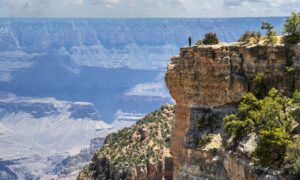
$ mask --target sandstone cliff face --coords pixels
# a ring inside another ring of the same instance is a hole
[[[175,125],[172,136],[171,147],[171,151],[174,158],[174,176],[178,179],[197,179],[206,178],[229,179],[257,179],[272,178],[279,179],[283,178],[277,172],[261,168],[255,167],[246,155],[251,148],[243,148],[238,152],[229,152],[221,145],[224,140],[223,125],[223,117],[228,114],[235,112],[243,94],[254,89],[256,85],[254,78],[259,73],[264,73],[266,88],[276,87],[289,96],[296,89],[300,89],[300,44],[296,45],[288,46],[278,44],[269,46],[255,45],[251,46],[229,45],[201,46],[181,49],[179,56],[173,57],[166,74],[166,82],[172,96],[176,101],[176,116]],[[199,148],[198,144],[203,142],[203,137],[208,137],[213,140]],[[288,67],[292,68],[292,71],[287,70]],[[245,140],[246,145],[250,140]]]

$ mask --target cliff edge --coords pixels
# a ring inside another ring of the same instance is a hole
[[[225,136],[223,118],[227,115],[231,113],[237,112],[239,103],[245,93],[255,91],[258,82],[254,78],[259,74],[263,74],[265,78],[265,90],[275,87],[289,97],[296,89],[300,89],[300,44],[290,45],[279,44],[273,45],[254,45],[222,44],[224,45],[201,46],[197,46],[185,48],[181,48],[179,56],[173,57],[167,71],[165,79],[171,95],[176,100],[176,107],[175,124],[172,135],[171,146],[171,150],[174,160],[174,171],[173,176],[179,179],[201,179],[205,178],[220,179],[285,179],[278,171],[255,166],[249,154],[252,152],[255,145],[255,137],[250,135],[247,139],[240,143],[238,150],[234,152],[227,150],[224,146]]]

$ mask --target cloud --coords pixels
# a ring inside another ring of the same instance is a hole
[[[169,98],[169,95],[167,91],[163,82],[153,82],[151,83],[144,83],[138,84],[132,88],[125,92],[125,95],[130,96],[143,96],[154,97]]]
[[[234,10],[236,14],[240,14],[240,16],[285,16],[289,15],[292,11],[300,11],[300,0],[223,0],[223,5],[224,9],[227,9]]]
[[[121,1],[122,0],[84,0],[84,4],[87,5],[97,5],[95,6],[99,5],[110,6],[114,6],[118,5]]]
[[[211,5],[207,2],[209,1],[195,0],[175,0],[175,5],[180,8],[186,10],[192,11],[196,9],[200,10],[204,9],[208,10],[207,9],[211,8]]]
[[[237,0],[224,0],[224,2],[223,2],[225,6],[240,6],[246,2],[247,1]]]
[[[204,17],[257,16],[281,16],[288,15],[292,11],[300,11],[300,0],[162,0],[83,0],[0,0],[0,16],[49,17]]]
[[[300,0],[224,0],[223,3],[226,6],[253,6],[257,8],[258,9],[260,9],[260,7],[270,7],[268,8],[275,7],[281,7],[292,4],[297,5],[299,5],[300,1]]]
[[[5,16],[18,16],[22,17],[24,16],[26,17],[31,16],[35,17],[54,16],[60,9],[64,9],[67,11],[70,7],[75,6],[79,6],[83,4],[83,0],[31,0],[4,0],[0,1],[0,15]],[[1,14],[2,9],[7,14]]]

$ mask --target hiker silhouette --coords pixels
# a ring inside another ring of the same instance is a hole
[[[189,47],[191,47],[192,43],[192,38],[190,36],[188,39],[189,43]]]

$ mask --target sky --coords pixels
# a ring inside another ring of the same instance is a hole
[[[287,16],[293,11],[300,12],[300,0],[0,0],[0,16],[3,17],[80,17],[103,18],[108,18],[159,17],[246,17],[269,16]]]

